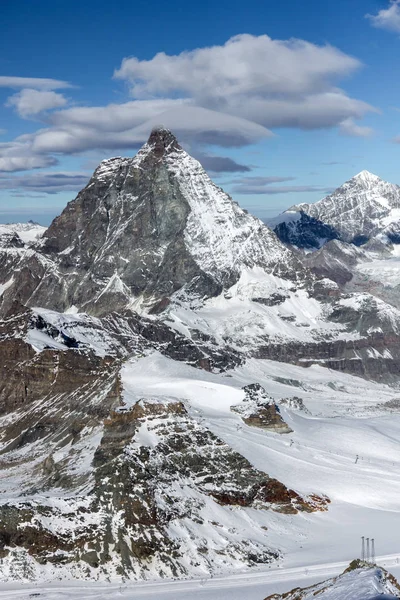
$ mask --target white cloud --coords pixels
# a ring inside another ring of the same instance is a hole
[[[263,126],[251,120],[197,106],[183,104],[178,108],[171,109],[150,119],[135,129],[135,135],[140,139],[146,139],[153,128],[159,125],[163,125],[169,128],[182,140],[200,143],[213,144],[227,147],[234,146],[238,147],[247,145],[272,136],[272,132]]]
[[[83,107],[75,107],[59,111],[53,114],[49,120],[54,127],[77,127],[94,128],[102,131],[117,132],[136,127],[151,118],[174,107],[179,107],[185,102],[184,100],[164,99],[141,101],[139,100],[127,102],[122,104],[110,104],[105,106]]]
[[[243,34],[231,38],[224,45],[198,49],[175,56],[169,56],[164,53],[158,53],[153,59],[141,61],[135,57],[123,59],[120,69],[115,72],[114,76],[131,82],[133,95],[137,97],[179,91],[187,93],[196,98],[210,98],[223,100],[227,97],[240,95],[301,94],[322,91],[331,78],[350,74],[360,66],[359,61],[330,46],[320,47],[306,41],[294,39],[286,41],[273,40],[266,35],[258,36]]]
[[[355,123],[352,118],[348,118],[341,122],[339,131],[343,135],[354,137],[363,137],[365,138],[370,137],[374,134],[374,130],[372,128],[365,126],[361,126]]]
[[[296,127],[308,129],[335,126],[347,117],[360,118],[373,107],[349,96],[336,87],[336,81],[351,74],[362,65],[358,60],[331,46],[320,46],[301,40],[274,40],[266,35],[258,36],[244,34],[233,37],[222,46],[203,48],[173,56],[160,53],[150,60],[140,60],[135,57],[123,59],[120,69],[115,71],[114,77],[128,81],[133,96],[139,98],[173,95],[190,99],[194,105],[243,118],[267,127]]]
[[[61,94],[53,91],[44,91],[26,88],[8,98],[5,106],[14,107],[17,112],[21,117],[26,118],[50,109],[59,108],[66,105],[67,101],[65,97]]]
[[[52,90],[56,89],[69,88],[73,87],[71,84],[65,81],[47,78],[18,77],[14,76],[0,76],[0,87],[15,88],[28,88],[44,90]]]
[[[400,33],[400,0],[391,0],[387,9],[383,9],[379,11],[376,15],[371,15],[367,14],[366,16],[371,22],[374,27],[398,33]]]
[[[47,156],[32,156],[10,157],[4,156],[6,157],[0,157],[0,171],[9,172],[21,171],[26,170],[46,167],[54,165],[58,163],[57,159]]]
[[[91,150],[110,151],[135,150],[146,140],[153,126],[162,124],[172,129],[180,141],[189,146],[192,151],[204,154],[210,165],[210,155],[203,149],[207,144],[223,147],[242,147],[273,136],[270,129],[284,127],[311,129],[339,126],[342,134],[367,136],[371,131],[355,122],[374,108],[361,100],[349,96],[337,86],[341,79],[350,75],[362,65],[358,60],[329,45],[320,46],[301,40],[274,40],[266,35],[258,36],[244,34],[233,37],[223,45],[199,49],[174,56],[159,53],[150,60],[142,61],[134,57],[124,59],[113,77],[127,81],[135,98],[125,103],[91,107],[74,107],[56,110],[46,115],[46,127],[35,132],[19,136],[14,142],[0,146],[0,169],[9,171],[47,166],[54,161],[53,154],[75,154]],[[65,102],[64,96],[53,91],[71,85],[61,80],[33,78],[0,77],[0,86],[24,88],[8,100],[22,116],[31,116],[47,110],[60,108]],[[238,167],[222,157],[213,157],[215,168],[233,170]]]
[[[224,146],[243,146],[273,135],[268,129],[251,121],[199,107],[189,106],[181,101],[169,100],[170,110],[160,112],[160,102],[149,101],[150,106],[145,102],[140,102],[140,111],[135,102],[129,103],[129,108],[122,104],[120,113],[116,104],[109,107],[95,107],[92,114],[90,109],[72,109],[56,112],[51,117],[54,127],[39,130],[32,134],[21,135],[14,143],[16,152],[20,153],[22,146],[27,154],[40,155],[51,153],[71,154],[93,149],[109,150],[139,147],[146,141],[153,127],[160,124],[172,129],[182,142],[202,144],[206,143]],[[155,116],[143,122],[143,117],[152,112]],[[162,107],[167,106],[167,102],[163,102]],[[2,152],[0,144],[0,157]]]

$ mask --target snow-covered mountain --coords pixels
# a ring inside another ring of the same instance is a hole
[[[327,241],[337,238],[345,242],[352,243],[359,245],[366,243],[369,239],[377,237],[396,243],[400,240],[400,186],[383,181],[377,176],[367,171],[362,171],[337,189],[331,194],[316,203],[310,204],[305,203],[293,206],[277,217],[268,222],[283,242],[303,248],[319,248]]]
[[[213,297],[238,280],[243,269],[257,267],[294,280],[304,280],[304,269],[291,253],[261,221],[245,212],[224,192],[213,183],[199,163],[183,150],[172,133],[164,129],[157,129],[134,158],[115,158],[103,161],[94,173],[88,184],[53,222],[46,232],[29,264],[29,269],[37,274],[40,284],[24,298],[29,304],[65,311],[73,306],[91,313],[99,314],[108,310],[111,300],[115,308],[133,306],[155,311],[161,310],[178,290],[190,297]],[[17,278],[7,294],[11,299],[17,288],[23,294],[23,274]]]
[[[400,594],[400,586],[394,577],[384,569],[363,563],[359,561],[354,561],[344,573],[338,577],[333,578],[303,589],[297,588],[291,592],[282,595],[278,594],[274,594],[264,599],[267,600],[315,600],[343,600],[347,599],[356,600],[395,600],[399,598]]]
[[[43,234],[47,228],[39,224],[32,221],[29,221],[25,223],[16,223],[0,224],[0,245],[2,245],[2,241],[5,236],[13,236],[17,235],[21,239],[23,243],[28,244],[37,241]]]
[[[400,366],[400,310],[384,295],[376,296],[347,276],[374,262],[364,250],[334,239],[310,263],[285,246],[267,226],[247,213],[211,181],[198,163],[184,151],[169,130],[156,129],[135,157],[103,160],[88,184],[37,241],[24,241],[15,230],[5,231],[0,249],[0,570],[2,579],[85,578],[135,578],[198,577],[283,561],[309,536],[321,550],[326,543],[318,537],[321,525],[336,533],[338,517],[350,515],[348,504],[363,508],[365,520],[376,514],[386,532],[396,529],[386,524],[398,509],[398,423],[394,417],[390,437],[378,425],[396,405],[395,391],[387,384],[397,385]],[[366,454],[372,462],[354,473],[359,440],[376,440]],[[394,482],[383,500],[374,493],[377,480],[380,486],[390,477]],[[360,496],[357,490],[367,481],[369,488]]]

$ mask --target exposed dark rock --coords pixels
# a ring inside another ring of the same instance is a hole
[[[274,231],[278,237],[283,243],[301,248],[312,249],[318,249],[328,241],[339,238],[339,233],[330,225],[300,210],[298,214],[298,218],[294,220],[283,221],[274,227]]]

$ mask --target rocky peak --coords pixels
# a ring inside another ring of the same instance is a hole
[[[181,147],[178,142],[176,138],[170,130],[162,126],[153,128],[148,140],[147,145],[151,150],[157,157],[161,157],[175,150],[181,150]]]
[[[385,181],[365,169],[343,184],[332,193],[315,203],[311,204],[306,203],[293,206],[281,215],[275,218],[272,227],[283,242],[289,220],[291,231],[291,238],[296,239],[295,245],[302,247],[309,247],[301,229],[302,221],[294,222],[292,216],[298,212],[304,213],[316,221],[307,223],[307,237],[317,234],[317,228],[321,229],[321,225],[330,227],[335,234],[322,241],[322,246],[327,240],[337,237],[343,241],[361,245],[380,234],[385,234],[385,228],[399,222],[400,196],[400,186]]]
[[[304,269],[294,256],[260,220],[246,213],[220,188],[214,184],[199,163],[182,149],[174,135],[162,126],[152,131],[148,141],[133,158],[113,158],[103,161],[95,171],[89,183],[53,222],[37,250],[45,259],[46,277],[43,272],[43,260],[37,278],[41,280],[36,289],[27,296],[31,305],[64,311],[73,306],[93,314],[108,312],[111,305],[116,309],[129,306],[146,311],[158,306],[166,307],[174,294],[180,290],[185,297],[205,298],[215,296],[238,281],[243,270],[259,267],[278,276],[304,280]],[[27,287],[23,281],[19,289]]]
[[[367,184],[367,185],[379,183],[379,182],[383,181],[380,177],[366,170],[364,170],[354,176],[350,181],[354,180],[358,183]]]

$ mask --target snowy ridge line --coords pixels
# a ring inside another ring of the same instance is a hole
[[[338,188],[331,194],[312,204],[302,203],[291,207],[280,215],[268,221],[282,241],[303,248],[320,248],[326,242],[325,235],[331,240],[337,238],[346,242],[353,242],[357,245],[364,244],[370,239],[377,238],[384,242],[393,241],[398,244],[400,240],[400,186],[389,183],[366,171],[362,171]]]

